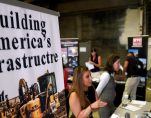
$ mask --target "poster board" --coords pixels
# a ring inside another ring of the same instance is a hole
[[[61,45],[62,55],[63,63],[66,67],[68,71],[69,75],[70,76],[68,77],[73,76],[73,72],[76,67],[79,66],[79,42],[76,37],[75,39],[73,38],[64,38],[62,39],[61,40]]]
[[[0,3],[0,93],[3,89],[7,95],[11,98],[18,96],[18,92],[19,80],[23,77],[27,82],[29,87],[36,82],[38,77],[42,75],[48,70],[50,73],[53,72],[55,73],[57,88],[58,92],[63,90],[64,86],[62,62],[61,52],[60,39],[58,20],[59,13],[57,12],[38,7],[21,2],[13,0],[1,0]]]
[[[138,36],[136,37],[128,37],[128,52],[133,52],[136,57],[142,62],[144,67],[143,67],[146,71],[147,69],[147,64],[148,60],[147,62],[148,52],[148,36]],[[146,77],[146,74],[144,74],[143,77]]]

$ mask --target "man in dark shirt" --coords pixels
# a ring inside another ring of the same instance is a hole
[[[137,87],[140,81],[140,78],[138,69],[137,60],[133,53],[131,52],[130,51],[127,55],[127,57],[124,63],[124,68],[123,72],[124,76],[126,73],[127,78],[125,86],[125,91],[124,89],[122,100],[124,100],[124,98],[127,94],[131,100],[135,100],[136,99],[136,95]]]

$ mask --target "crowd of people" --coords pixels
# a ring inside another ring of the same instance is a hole
[[[108,57],[104,66],[104,68],[103,73],[100,73],[100,66],[102,66],[102,61],[101,56],[98,55],[96,49],[92,49],[91,54],[91,55],[88,62],[94,66],[94,68],[89,70],[86,66],[79,66],[74,69],[74,71],[72,85],[68,91],[67,99],[67,103],[69,103],[67,109],[69,114],[69,107],[72,113],[73,114],[69,117],[72,118],[85,118],[90,117],[88,118],[93,118],[92,112],[97,111],[98,111],[100,118],[108,118],[114,113],[115,109],[114,102],[116,95],[114,76],[116,72],[120,70],[121,63],[120,65],[120,58],[118,55],[112,54]],[[124,62],[122,74],[123,78],[123,81],[126,81],[124,93],[123,91],[123,99],[125,95],[128,95],[130,100],[136,99],[136,92],[140,79],[140,73],[139,68],[142,68],[139,66],[144,66],[140,63],[139,65],[137,59],[132,52],[129,52],[126,57],[125,61]],[[96,88],[92,82],[93,78],[97,78],[95,77],[99,78],[99,82]]]

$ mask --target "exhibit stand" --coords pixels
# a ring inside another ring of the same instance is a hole
[[[61,38],[61,45],[62,55],[63,63],[66,67],[68,71],[69,75],[68,74],[69,78],[71,76],[73,76],[73,72],[76,67],[79,66],[79,43],[78,38]]]
[[[139,100],[145,101],[146,91],[146,85],[147,79],[146,75],[147,69],[147,62],[148,46],[148,37],[146,36],[138,36],[136,37],[128,37],[128,52],[133,52],[137,57],[143,64],[143,71],[139,74],[141,74],[141,79],[139,84],[137,88],[137,90],[136,99]],[[117,108],[120,104],[121,104],[123,92],[124,92],[125,86],[126,81],[121,81],[122,79],[121,80],[117,80],[115,81],[116,83],[116,93],[117,93],[114,103]]]
[[[137,89],[137,94],[136,98],[137,97],[136,99],[141,100],[145,100],[146,92],[146,83],[147,79],[146,75],[147,73],[145,72],[147,72],[148,52],[148,36],[138,36],[134,37],[128,37],[128,52],[133,52],[136,57],[143,63],[143,69],[140,73],[141,79],[139,85]]]

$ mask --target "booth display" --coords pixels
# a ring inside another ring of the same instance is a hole
[[[137,88],[137,92],[136,97],[137,100],[143,100],[143,101],[145,100],[146,92],[146,78],[147,74],[146,76],[147,68],[147,62],[148,46],[148,37],[146,36],[147,37],[141,36],[137,37],[128,37],[128,52],[133,52],[136,57],[137,55],[138,60],[142,62],[143,66],[143,68],[141,72],[140,73],[141,75],[141,79],[139,84]],[[117,93],[114,103],[117,108],[120,104],[122,100],[122,96],[125,88],[125,81],[121,81],[122,79],[120,80],[119,78],[118,82],[116,79],[115,83],[116,81],[116,93]]]
[[[141,69],[140,75],[141,77],[141,79],[137,89],[136,99],[141,100],[145,100],[146,92],[146,82],[147,74],[146,76],[147,72],[147,64],[148,60],[147,62],[148,46],[148,36],[139,36],[137,37],[128,37],[128,52],[133,52],[134,54],[138,59],[138,60],[142,62],[143,66]]]
[[[79,43],[77,39],[64,39],[60,41],[62,42],[61,43],[62,55],[63,63],[66,67],[68,71],[69,75],[69,77],[73,75],[73,72],[74,68],[78,66],[79,64]]]

